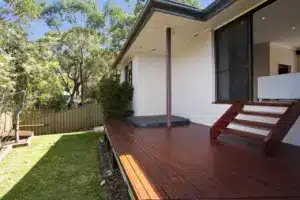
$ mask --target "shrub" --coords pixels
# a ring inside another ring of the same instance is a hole
[[[38,107],[42,109],[50,109],[56,111],[61,111],[67,108],[67,104],[68,100],[69,97],[60,93],[57,93],[50,97],[39,101],[38,106],[36,105]]]
[[[113,75],[106,75],[101,78],[99,85],[99,93],[98,100],[102,105],[105,118],[125,119],[127,117],[133,114],[133,112],[131,108],[132,97],[133,93],[133,89],[131,85],[126,82],[121,83],[120,79],[120,75],[116,74],[111,74]]]

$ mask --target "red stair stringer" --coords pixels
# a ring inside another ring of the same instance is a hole
[[[210,136],[211,142],[214,142],[218,137],[221,133],[221,131],[227,127],[231,121],[235,119],[235,118],[243,108],[244,106],[245,105],[241,102],[237,102],[233,104],[232,104],[230,108],[217,120],[211,128],[210,131]]]
[[[253,140],[261,140],[263,142],[265,155],[271,155],[275,154],[278,150],[282,141],[289,131],[300,115],[300,102],[294,102],[287,104],[270,103],[252,102],[237,102],[232,104],[230,108],[214,123],[210,130],[210,139],[213,144],[217,139],[221,133],[228,134],[232,134],[240,137],[244,137]],[[236,123],[252,127],[264,126],[270,130],[269,134],[264,138],[260,136],[246,132],[235,130],[231,130],[226,127],[231,123]],[[278,114],[255,112],[243,111],[244,105],[272,106],[283,106],[288,108],[283,114]],[[278,123],[271,125],[267,125],[263,123],[260,123],[243,120],[236,120],[235,117],[239,114],[245,114],[268,117],[274,117],[279,118]]]
[[[264,143],[264,147],[266,155],[272,155],[276,153],[277,152],[282,141],[296,121],[300,115],[300,102],[293,102],[288,108],[285,113],[281,116],[276,124],[271,130],[267,137],[265,138]]]

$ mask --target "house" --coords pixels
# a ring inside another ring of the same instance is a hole
[[[139,199],[173,198],[186,199],[206,198],[211,199],[269,199],[300,198],[300,190],[295,181],[300,178],[298,158],[300,142],[300,87],[300,37],[300,20],[298,16],[299,0],[215,0],[206,8],[200,9],[171,1],[161,0],[149,0],[137,21],[113,66],[122,72],[123,81],[128,81],[134,86],[134,93],[132,106],[136,116],[152,116],[165,115],[167,127],[155,128],[138,128],[114,121],[106,123],[107,135],[119,165],[135,197]],[[187,118],[193,123],[188,126],[172,127],[172,115]],[[255,151],[262,148],[266,154],[278,153],[276,159],[265,157]],[[259,141],[263,146],[255,146],[250,141]],[[240,148],[234,145],[238,143],[247,144]],[[278,152],[279,145],[283,151]]]
[[[278,100],[291,100],[300,99],[300,92],[299,88],[300,82],[300,57],[297,49],[300,45],[299,35],[300,21],[297,16],[297,8],[300,4],[299,0],[279,1],[250,0],[217,0],[203,10],[170,1],[154,0],[148,2],[116,60],[113,66],[123,71],[123,77],[131,82],[134,88],[133,109],[136,116],[162,115],[167,114],[167,110],[174,115],[188,118],[193,122],[212,126],[230,106],[232,102],[241,101],[255,101],[259,99]],[[286,137],[284,141],[300,146],[300,137],[295,130]],[[255,130],[253,130],[257,133],[266,134]],[[300,124],[299,119],[296,124]]]

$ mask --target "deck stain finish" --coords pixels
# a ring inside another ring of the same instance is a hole
[[[158,197],[161,199],[277,199],[300,199],[300,148],[289,145],[282,145],[281,150],[275,157],[266,157],[262,155],[260,148],[250,149],[241,141],[239,145],[235,143],[229,143],[221,137],[217,144],[211,145],[210,140],[209,131],[210,127],[193,123],[189,125],[174,127],[170,129],[164,128],[137,128],[122,122],[110,120],[105,123],[111,144],[119,156],[126,155],[127,160],[123,164],[131,165],[138,174],[143,174],[143,177],[137,177],[145,187],[140,187],[142,191],[135,191],[139,197],[144,196]],[[137,179],[136,175],[129,175],[135,179],[129,181],[133,182]],[[135,163],[129,163],[132,158]]]

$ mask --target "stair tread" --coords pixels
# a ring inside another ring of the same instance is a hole
[[[253,101],[255,102],[245,102],[244,105],[259,106],[264,106],[279,107],[288,107],[293,103],[291,102],[257,102]]]
[[[263,141],[264,140],[266,136],[250,132],[243,131],[229,128],[224,128],[226,129],[219,130],[221,131],[225,134],[228,134],[237,136],[246,138],[259,141]]]
[[[247,120],[235,119],[230,122],[237,125],[239,125],[248,126],[253,128],[257,128],[266,130],[270,130],[276,126],[275,124],[266,123],[262,122],[251,121]]]
[[[243,110],[238,113],[240,114],[248,115],[257,116],[268,117],[279,118],[284,114],[280,113],[274,113],[264,112],[248,111],[243,111]]]

